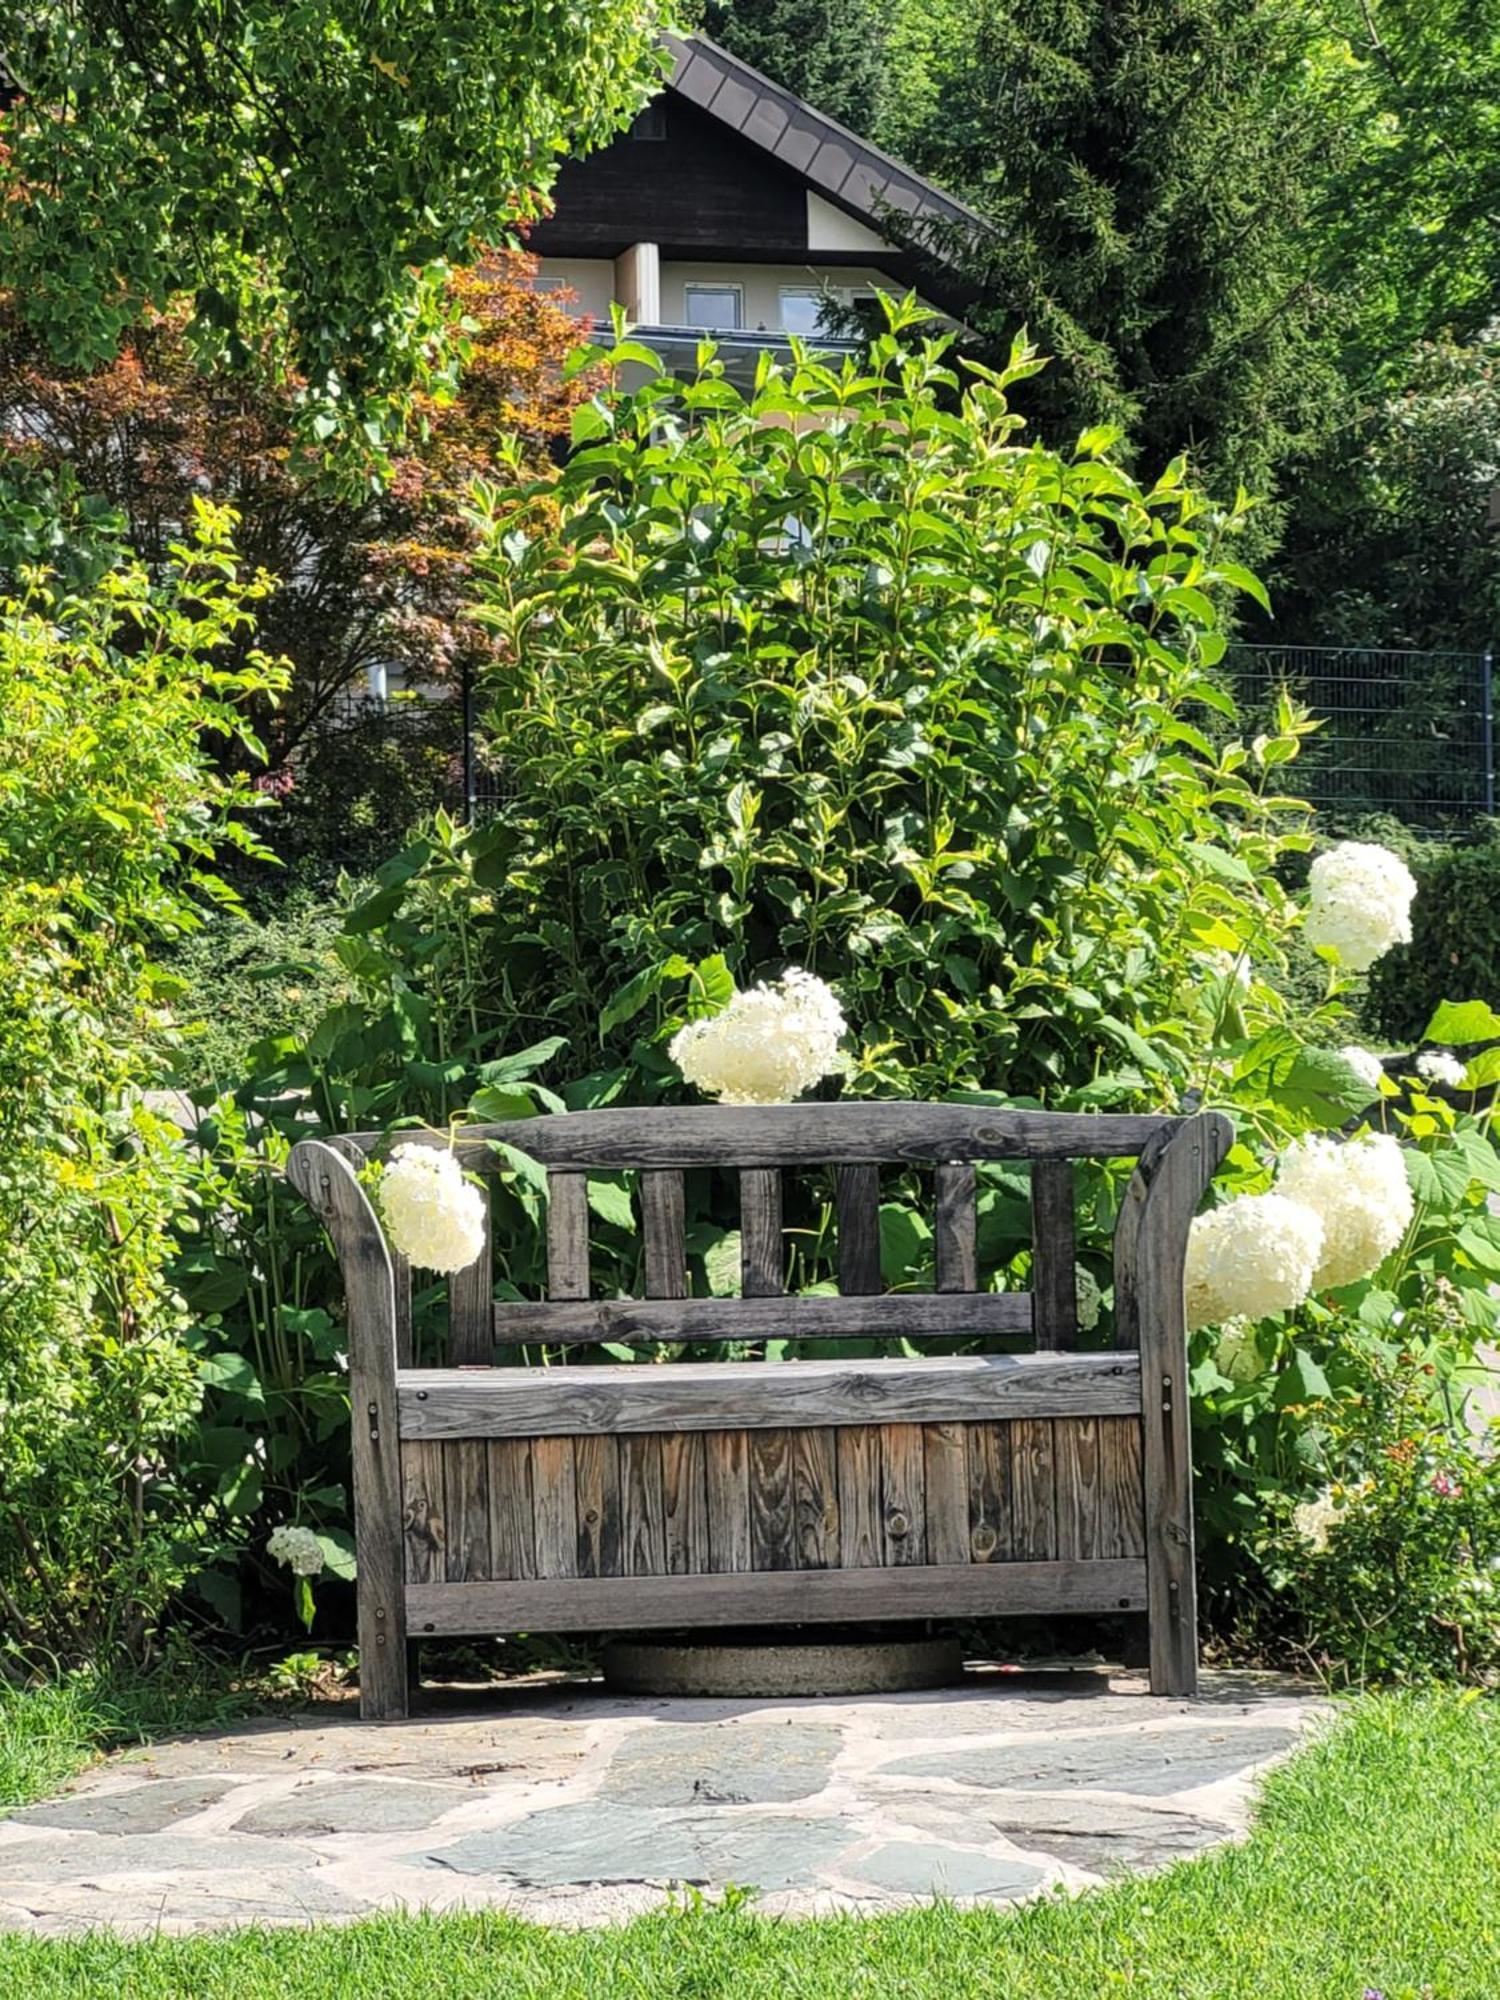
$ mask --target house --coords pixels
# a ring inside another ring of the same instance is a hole
[[[935,246],[984,225],[970,209],[702,35],[666,38],[674,66],[666,86],[619,139],[594,154],[563,164],[554,189],[554,213],[531,229],[527,247],[541,258],[537,283],[572,293],[578,311],[608,325],[612,302],[672,366],[689,366],[700,338],[714,337],[732,375],[748,378],[760,349],[784,346],[789,334],[816,336],[825,348],[856,344],[837,336],[848,308],[870,303],[878,292],[915,292],[938,311],[961,313],[965,294]]]

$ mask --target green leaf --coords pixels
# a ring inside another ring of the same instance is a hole
[[[704,1253],[705,1268],[711,1294],[717,1297],[739,1296],[741,1289],[741,1232],[737,1230],[725,1231]]]
[[[1456,1045],[1500,1039],[1500,1016],[1484,1001],[1455,1002],[1444,1000],[1434,1012],[1421,1038],[1422,1042],[1428,1042]]]
[[[1291,1405],[1303,1405],[1332,1399],[1331,1387],[1321,1367],[1303,1347],[1294,1346],[1289,1361],[1278,1377],[1274,1399],[1276,1407],[1285,1408]]]
[[[526,1090],[509,1090],[488,1086],[475,1091],[467,1107],[472,1117],[482,1123],[503,1123],[536,1115],[536,1105],[531,1095]]]
[[[522,1080],[541,1068],[568,1045],[566,1036],[554,1035],[515,1053],[482,1065],[478,1073],[482,1083],[500,1085]]]
[[[205,1357],[199,1364],[199,1375],[205,1385],[236,1395],[255,1405],[264,1406],[264,1394],[260,1381],[247,1357],[238,1353],[220,1353]]]
[[[1268,1087],[1267,1096],[1281,1108],[1324,1129],[1335,1129],[1370,1105],[1373,1092],[1343,1057],[1327,1049],[1299,1048],[1286,1074]]]
[[[593,1213],[606,1223],[633,1233],[636,1226],[629,1185],[623,1176],[606,1177],[590,1175],[587,1182],[588,1204]]]
[[[1203,869],[1218,879],[1241,885],[1248,885],[1254,882],[1253,871],[1242,857],[1207,843],[1187,840],[1180,843],[1181,851],[1198,862]]]
[[[325,1567],[330,1574],[344,1581],[353,1581],[357,1574],[356,1550],[352,1537],[343,1529],[315,1530],[315,1537],[324,1555]]]
[[[646,1005],[658,989],[663,975],[662,966],[651,966],[636,975],[620,988],[600,1014],[599,1031],[601,1038],[609,1034],[612,1029],[633,1019]]]

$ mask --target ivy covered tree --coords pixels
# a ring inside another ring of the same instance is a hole
[[[863,135],[873,135],[880,117],[886,71],[886,50],[892,11],[877,0],[707,0],[703,25],[708,33],[731,51],[824,112]]]
[[[79,369],[109,364],[148,309],[164,314],[185,294],[194,304],[185,333],[201,361],[243,367],[272,350],[301,376],[303,432],[315,445],[375,448],[398,423],[413,390],[451,387],[463,347],[443,307],[447,270],[538,213],[560,156],[606,142],[648,95],[660,71],[655,0],[376,0],[353,10],[341,0],[218,0],[47,0],[8,9],[0,62],[16,93],[0,126],[0,263],[26,320],[59,362]]]

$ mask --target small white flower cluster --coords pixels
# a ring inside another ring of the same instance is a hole
[[[1367,1133],[1344,1144],[1319,1135],[1306,1135],[1289,1146],[1278,1168],[1277,1188],[1283,1195],[1311,1210],[1322,1223],[1323,1241],[1313,1279],[1316,1287],[1337,1287],[1357,1281],[1373,1272],[1399,1243],[1413,1216],[1413,1199],[1399,1143],[1392,1135]]]
[[[1215,1324],[1238,1315],[1252,1321],[1298,1306],[1314,1288],[1348,1285],[1373,1273],[1402,1238],[1413,1214],[1413,1200],[1399,1144],[1391,1135],[1367,1133],[1344,1144],[1316,1134],[1294,1141],[1280,1163],[1273,1193],[1242,1196],[1194,1220],[1189,1240],[1185,1275],[1188,1323],[1192,1327]]]
[[[324,1568],[324,1554],[316,1536],[309,1529],[283,1524],[273,1530],[267,1542],[267,1553],[273,1560],[288,1567],[298,1576],[314,1576]]]
[[[395,1148],[379,1179],[378,1199],[389,1240],[414,1266],[450,1274],[473,1264],[484,1248],[484,1205],[482,1192],[465,1178],[457,1159],[449,1150],[409,1143]]]
[[[764,1105],[790,1102],[840,1066],[839,1042],[847,1026],[834,992],[822,981],[802,970],[790,970],[774,985],[760,984],[735,994],[721,1013],[686,1025],[673,1038],[668,1052],[687,1082],[728,1105]]]
[[[1347,1045],[1336,1051],[1339,1056],[1372,1091],[1378,1090],[1385,1073],[1380,1057],[1359,1045]]]
[[[1195,1219],[1189,1237],[1185,1276],[1188,1326],[1211,1325],[1239,1315],[1254,1320],[1298,1305],[1309,1293],[1322,1239],[1321,1223],[1312,1212],[1276,1193],[1242,1196]]]
[[[1301,1504],[1292,1513],[1292,1527],[1315,1554],[1327,1550],[1331,1529],[1341,1512],[1330,1489],[1325,1489],[1312,1500]]]
[[[1305,934],[1310,945],[1331,949],[1342,966],[1351,972],[1362,973],[1394,945],[1411,941],[1411,909],[1417,888],[1413,876],[1397,855],[1375,843],[1344,841],[1314,859],[1309,874],[1310,897]]]
[[[1462,1088],[1466,1073],[1465,1065],[1450,1053],[1444,1050],[1430,1049],[1422,1052],[1417,1056],[1415,1065],[1418,1075],[1428,1082],[1455,1088]]]

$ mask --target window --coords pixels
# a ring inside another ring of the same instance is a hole
[[[628,128],[628,137],[633,140],[644,141],[664,141],[667,136],[666,105],[664,96],[659,96],[641,110]]]
[[[686,324],[693,327],[715,330],[739,330],[742,325],[742,290],[738,284],[690,284],[684,287]]]
[[[818,288],[809,286],[781,287],[779,295],[781,330],[792,334],[811,336],[822,330],[826,295]]]

